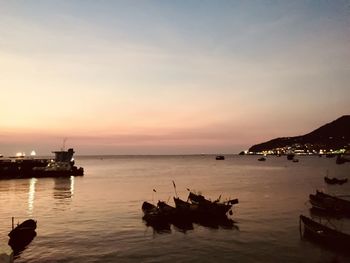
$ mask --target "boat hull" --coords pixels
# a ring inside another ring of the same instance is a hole
[[[326,246],[330,248],[337,249],[341,250],[345,252],[349,252],[348,249],[350,246],[350,235],[341,232],[328,227],[309,218],[302,215],[300,215],[300,229],[302,236],[310,240],[321,244]],[[301,222],[304,226],[304,230],[302,234],[302,230]]]
[[[315,208],[329,213],[342,215],[346,216],[350,216],[350,201],[333,196],[317,191],[316,194],[310,194],[309,197],[311,205]]]
[[[8,244],[13,250],[15,255],[16,254],[17,254],[24,250],[36,236],[36,232],[35,230],[37,226],[37,224],[35,220],[29,219],[18,225],[18,226],[11,230],[11,231],[8,235],[10,238]]]
[[[18,166],[14,169],[13,168],[9,169],[5,168],[1,169],[0,167],[0,179],[11,179],[32,178],[54,177],[62,177],[79,176],[83,176],[84,174],[84,169],[80,167],[80,169],[73,165],[72,169],[68,170],[45,170],[44,166],[39,168],[41,169],[22,169],[22,166]]]
[[[328,184],[333,184],[331,185],[337,184],[341,185],[347,182],[348,180],[347,178],[341,179],[334,178],[324,177],[325,182]]]

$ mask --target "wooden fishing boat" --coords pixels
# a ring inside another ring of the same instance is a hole
[[[328,184],[333,184],[331,185],[337,184],[341,185],[347,182],[349,180],[346,178],[341,179],[335,178],[331,178],[327,176],[325,177],[324,178],[325,182]]]
[[[8,235],[10,238],[14,238],[22,235],[26,233],[35,231],[36,227],[37,227],[37,223],[36,221],[32,219],[29,219],[19,224],[14,228],[12,229]]]
[[[147,213],[156,212],[157,208],[156,206],[146,201],[142,204],[142,210],[145,214]]]
[[[209,208],[206,206],[195,204],[181,200],[180,198],[175,198],[174,196],[174,201],[176,205],[176,209],[180,210],[183,214],[193,222],[206,227],[215,228],[223,227],[226,228],[236,228],[233,220],[229,218],[224,214],[217,213],[217,211]]]
[[[316,194],[310,194],[309,197],[311,205],[317,209],[322,210],[326,212],[340,214],[350,216],[350,201],[340,198],[336,196],[329,195],[319,191],[316,191]]]
[[[144,213],[143,219],[147,225],[152,227],[158,232],[170,232],[170,225],[172,224],[179,230],[183,232],[193,229],[193,224],[192,218],[186,215],[186,211],[178,209],[169,205],[163,201],[159,201],[156,206],[147,202],[143,202],[142,209]]]
[[[187,202],[177,197],[173,197],[176,209],[184,216],[188,218],[194,222],[197,222],[200,216],[202,216],[201,213],[200,208],[198,204],[194,204],[189,202]]]
[[[171,224],[185,231],[189,229],[193,229],[193,223],[198,223],[205,226],[212,227],[217,227],[221,226],[226,227],[233,227],[233,220],[227,217],[228,211],[232,216],[232,211],[231,209],[233,205],[238,203],[238,199],[234,199],[223,202],[220,202],[220,196],[218,200],[212,202],[201,195],[195,194],[190,191],[187,202],[182,200],[177,195],[175,182],[173,181],[174,188],[176,197],[174,197],[175,207],[173,207],[163,201],[159,201],[156,206],[145,201],[142,205],[142,210],[144,213],[143,220],[149,225],[155,227],[165,226],[166,227]]]
[[[187,210],[180,209],[176,207],[173,207],[169,205],[163,201],[159,201],[158,203],[158,207],[161,213],[163,213],[166,217],[168,221],[168,222],[172,224],[183,232],[194,229],[193,228],[193,219],[190,215]]]
[[[181,199],[177,197],[174,197],[174,201],[176,208],[184,210],[193,211],[191,212],[196,212],[198,209],[199,208],[198,204],[194,204],[189,202],[184,201]]]
[[[37,222],[33,219],[29,219],[14,227],[13,222],[14,218],[12,218],[12,229],[8,235],[10,238],[8,244],[13,250],[15,254],[19,253],[21,251],[33,240],[36,235],[36,234],[35,230],[37,226]]]
[[[158,202],[157,206],[160,212],[161,213],[165,216],[166,216],[170,218],[177,215],[177,211],[176,208],[169,205],[165,202],[163,201],[158,201]]]
[[[170,226],[169,219],[168,215],[160,211],[159,207],[158,207],[150,203],[145,201],[142,205],[142,210],[144,214],[145,215],[141,218],[145,221],[147,226],[151,226],[155,230],[158,232],[166,232],[170,231]]]
[[[232,205],[233,205],[238,203],[238,199],[235,199],[229,200],[225,202],[220,202],[219,199],[213,202],[207,199],[202,195],[198,194],[194,194],[193,192],[190,192],[188,198],[193,204],[197,204],[199,207],[199,209],[210,211],[210,212],[219,216],[222,215],[226,215],[230,210],[231,212],[230,214],[232,214],[232,210],[231,211]]]
[[[329,227],[323,224],[317,222],[305,216],[300,215],[300,220],[299,224],[301,236],[328,246],[329,247],[342,250],[347,251],[350,246],[350,235]],[[302,231],[302,222],[304,226],[304,231]]]

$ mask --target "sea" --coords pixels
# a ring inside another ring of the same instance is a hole
[[[216,161],[214,154],[177,156],[76,156],[76,165],[84,167],[85,175],[81,177],[0,180],[0,244],[8,244],[8,234],[11,229],[11,218],[15,217],[15,223],[31,218],[37,220],[37,235],[24,251],[16,256],[15,262],[162,262],[350,262],[350,256],[330,249],[304,239],[300,233],[299,215],[313,216],[318,221],[333,225],[342,231],[350,234],[350,219],[333,219],[318,217],[310,212],[309,195],[317,190],[346,197],[350,195],[350,182],[340,185],[326,185],[323,176],[350,178],[350,163],[336,165],[335,159],[315,156],[299,156],[299,162],[288,161],[286,157],[267,156],[266,162],[257,161],[258,156],[225,155],[225,160]],[[174,206],[173,197],[178,196],[186,201],[189,190],[200,193],[214,201],[221,196],[221,200],[239,198],[239,204],[234,205],[232,218],[235,222],[233,227],[214,227],[195,224],[191,230],[180,229],[172,225],[169,231],[157,231],[144,223],[141,207],[144,201],[155,203],[160,199]]]

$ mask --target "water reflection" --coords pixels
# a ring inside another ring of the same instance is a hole
[[[54,183],[53,190],[53,195],[54,199],[58,201],[57,203],[60,204],[69,204],[74,194],[74,177],[72,176],[70,177],[53,178]],[[36,192],[41,189],[37,189],[38,187],[37,182],[41,179],[31,178],[29,181],[29,186],[27,185],[28,181],[26,181],[26,185],[27,186],[23,187],[23,190],[27,189],[26,192],[28,192],[28,215],[32,215],[34,210],[35,197],[36,193]],[[15,187],[15,191],[18,191],[20,188]],[[43,179],[46,180],[48,179]]]
[[[182,217],[181,220],[177,220],[156,216],[152,218],[146,217],[144,215],[143,220],[147,227],[151,227],[155,233],[161,234],[166,233],[171,233],[171,225],[173,225],[176,230],[185,234],[187,231],[194,230],[194,224],[208,228],[215,229],[226,229],[235,230],[239,231],[240,230],[238,226],[235,221],[230,218],[224,217],[205,217],[187,220],[185,220]]]
[[[28,214],[31,216],[34,208],[35,190],[35,185],[37,181],[37,179],[35,178],[31,178],[29,183],[28,200]]]
[[[72,175],[71,177],[67,177],[57,178],[54,179],[54,186],[53,193],[54,199],[58,200],[58,203],[69,203],[74,193],[74,178]]]

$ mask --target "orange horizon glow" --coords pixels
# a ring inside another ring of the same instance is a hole
[[[349,113],[349,65],[350,20],[341,3],[328,3],[318,8],[302,3],[284,3],[275,6],[245,2],[239,4],[221,3],[194,3],[189,16],[187,3],[137,3],[111,2],[99,7],[101,12],[95,13],[97,3],[75,1],[55,6],[51,3],[11,3],[4,3],[0,12],[0,73],[0,154],[13,154],[18,151],[30,152],[34,148],[46,154],[59,147],[64,137],[81,154],[108,153],[122,154],[127,153],[176,153],[237,152],[247,149],[254,144],[277,137],[302,135],[344,115]]]

